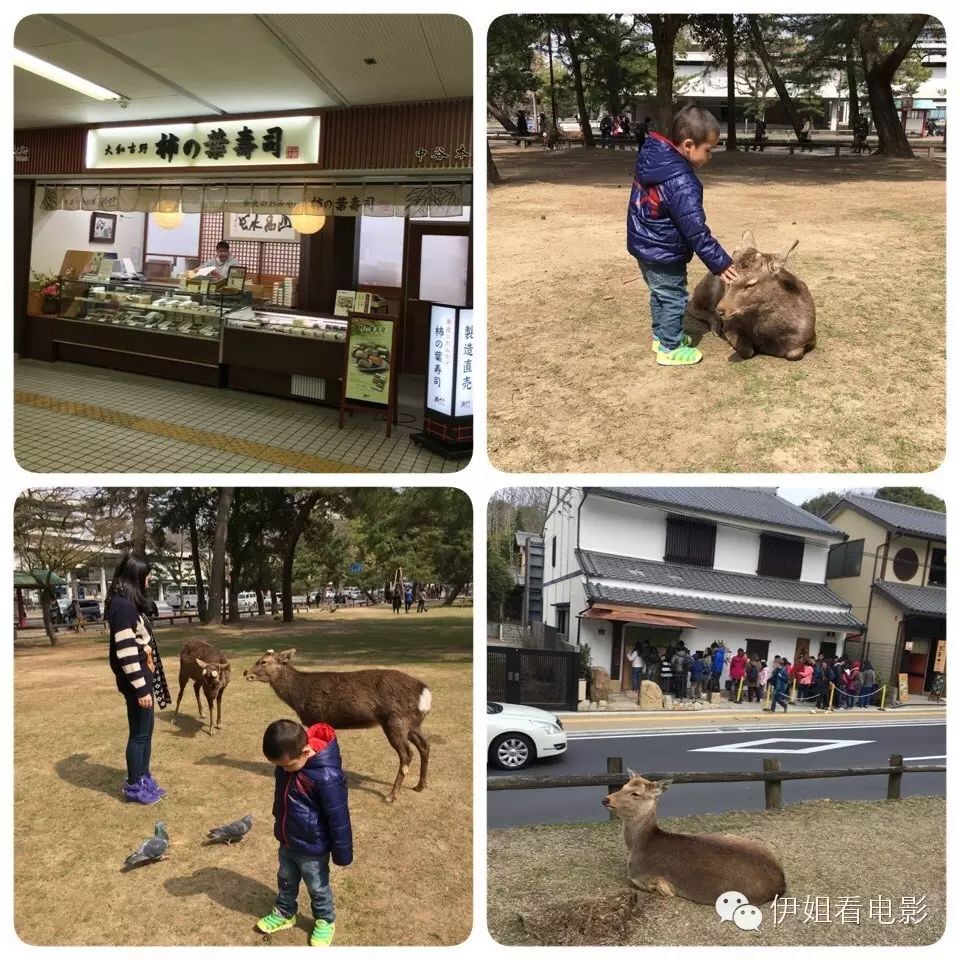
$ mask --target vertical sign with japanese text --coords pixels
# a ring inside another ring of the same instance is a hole
[[[456,333],[456,308],[437,305],[432,305],[431,310],[430,335],[429,339],[427,407],[434,412],[453,417],[453,403],[455,372],[454,354]]]
[[[457,354],[455,403],[454,416],[465,417],[473,415],[472,395],[474,374],[475,347],[473,309],[460,309],[458,313],[458,347]]]

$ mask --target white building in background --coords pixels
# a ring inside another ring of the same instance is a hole
[[[863,628],[848,604],[824,585],[830,548],[846,540],[844,532],[777,496],[773,490],[752,488],[628,488],[564,487],[552,489],[544,531],[543,620],[572,642],[590,645],[593,665],[607,669],[615,686],[629,690],[631,679],[626,656],[637,642],[650,642],[662,651],[680,641],[696,652],[720,640],[732,654],[740,647],[769,661],[773,657],[842,653],[846,633],[859,634]]]

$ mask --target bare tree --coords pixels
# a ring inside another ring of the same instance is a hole
[[[652,14],[646,16],[651,28],[656,60],[657,90],[656,96],[658,129],[666,134],[671,130],[673,122],[674,90],[674,74],[675,50],[677,35],[689,18],[687,14]]]
[[[766,73],[774,87],[798,139],[801,134],[803,122],[790,95],[785,82],[771,56],[763,35],[759,16],[750,14],[748,18],[749,29],[753,48],[760,60]]]
[[[220,489],[213,546],[213,555],[208,605],[204,624],[220,623],[223,598],[226,546],[229,520],[234,493],[234,487],[225,487]]]

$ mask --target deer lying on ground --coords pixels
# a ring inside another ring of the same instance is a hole
[[[734,890],[742,893],[751,905],[760,906],[785,892],[785,879],[781,865],[764,845],[752,839],[722,834],[690,835],[665,832],[658,827],[656,811],[657,797],[671,784],[670,780],[650,781],[628,769],[631,778],[620,790],[604,798],[603,803],[621,819],[628,853],[627,868],[630,882],[640,890],[668,897],[675,896],[695,902],[714,905],[721,894]]]
[[[208,703],[210,724],[208,731],[209,735],[213,736],[213,705],[215,700],[217,705],[216,729],[222,729],[222,701],[223,693],[230,680],[230,663],[222,653],[210,644],[199,639],[185,641],[180,654],[179,693],[174,713],[179,713],[179,708],[187,683],[192,679],[200,717],[204,718],[200,696],[200,690],[202,686]]]
[[[399,758],[398,774],[385,802],[394,802],[413,759],[411,743],[420,755],[420,775],[415,790],[422,791],[426,785],[430,746],[420,727],[431,707],[432,695],[424,683],[401,671],[389,669],[372,669],[338,672],[326,671],[302,672],[289,665],[297,651],[289,649],[278,653],[268,650],[244,675],[247,680],[268,682],[278,697],[291,707],[305,726],[322,722],[341,729],[359,729],[380,726]]]
[[[734,264],[741,277],[729,285],[709,273],[695,288],[688,312],[725,338],[742,358],[748,359],[758,353],[791,360],[799,360],[816,345],[815,306],[807,285],[784,267],[798,240],[780,254],[760,253],[752,232],[747,230],[733,253]]]

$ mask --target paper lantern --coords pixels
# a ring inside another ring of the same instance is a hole
[[[322,215],[293,214],[290,218],[293,227],[299,234],[314,234],[320,231],[325,223],[326,217]]]
[[[176,229],[183,222],[184,216],[183,211],[177,210],[170,212],[159,212],[154,214],[154,221],[157,226],[163,229],[169,230]]]

